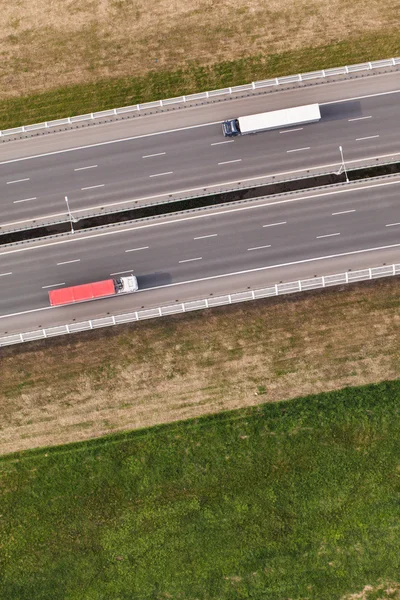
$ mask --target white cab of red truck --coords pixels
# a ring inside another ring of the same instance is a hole
[[[321,118],[319,104],[311,104],[302,106],[261,113],[228,120],[223,122],[222,127],[224,136],[228,137],[232,137],[240,135],[252,134],[264,131],[304,124],[318,122]]]

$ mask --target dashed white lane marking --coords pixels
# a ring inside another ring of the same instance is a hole
[[[227,161],[221,162],[219,162],[218,165],[222,165],[234,163],[243,161],[241,160],[243,159],[236,159],[234,160]]]
[[[12,203],[19,203],[26,202],[38,199],[35,197],[30,197],[32,198],[28,198],[15,201]]]
[[[148,246],[146,247],[142,247],[131,249],[125,250],[126,253],[131,252],[147,249],[150,247]]]
[[[68,264],[79,262],[80,262],[80,259],[76,259],[74,260],[66,261],[58,263],[57,262],[57,266]]]
[[[208,238],[215,237],[219,234],[208,234],[210,235],[206,235],[193,238],[195,240],[205,239]]]
[[[0,274],[0,278],[1,277],[9,275],[12,275],[12,272],[8,272]]]
[[[148,155],[143,155],[142,157],[143,159],[153,157],[164,155],[167,153],[165,152],[159,152],[161,153],[157,153]]]
[[[82,191],[87,190],[103,187],[106,185],[104,184],[101,184],[97,185],[81,188]]]
[[[285,224],[288,222],[284,221],[286,222],[278,222],[270,224],[263,225],[262,227],[264,228],[276,226]]]
[[[278,133],[283,134],[293,132],[299,131],[303,130],[303,127],[299,128],[291,129],[281,131]]]
[[[299,151],[308,150],[311,148],[309,147],[305,147],[296,149],[288,150],[287,153],[297,152]]]
[[[97,166],[99,165],[90,165],[92,166],[88,166],[77,168],[75,168],[74,171],[78,171],[90,169],[99,167]]]
[[[361,141],[371,139],[378,138],[381,136],[377,135],[371,135],[373,136],[368,136],[360,138],[356,138],[356,141]]]
[[[132,273],[134,272],[133,269],[128,270],[122,271],[111,273],[110,276],[118,275],[128,273]]]
[[[400,225],[400,222],[394,222],[396,223],[387,224],[386,227],[396,226]]]
[[[223,141],[212,143],[209,145],[214,146],[228,143],[232,143],[235,141],[233,140],[225,140],[227,141]]]
[[[65,282],[61,283],[60,283],[44,286],[42,286],[42,289],[45,289],[57,287],[65,285]]]
[[[356,212],[356,210],[354,209],[350,209],[352,210],[348,210],[336,212],[332,213],[332,216],[346,214]]]
[[[15,180],[7,182],[6,183],[7,185],[21,182],[28,181],[30,180],[30,178],[26,178],[24,179]]]
[[[266,248],[270,248],[272,246],[270,245],[266,245],[262,246],[249,248],[246,250],[250,251],[262,249]]]
[[[365,117],[360,117],[356,118],[348,119],[349,122],[363,120],[372,118],[372,116],[363,116]]]
[[[316,236],[316,239],[326,238],[327,237],[338,236],[341,234],[339,233],[331,233],[333,234],[329,234],[318,236]]]
[[[202,257],[197,257],[195,258],[187,259],[179,261],[179,263],[183,263],[195,261],[200,260],[202,260]]]
[[[149,176],[150,178],[155,177],[163,176],[166,175],[173,174],[172,170],[171,172],[167,172],[155,174]]]

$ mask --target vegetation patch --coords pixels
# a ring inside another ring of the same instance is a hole
[[[36,447],[47,446],[98,437],[111,432],[139,428],[262,403],[279,401],[303,395],[397,378],[400,371],[400,293],[398,279],[393,278],[359,285],[247,303],[77,334],[1,349],[0,354],[0,454]]]
[[[0,34],[0,129],[171,97],[246,83],[257,80],[396,56],[400,54],[399,27],[400,0],[351,0],[275,0],[265,3],[254,0],[156,0],[68,0],[20,0],[16,3],[0,0],[3,25]]]
[[[23,600],[89,598],[214,600],[277,599],[342,600],[399,598],[400,548],[399,503],[400,485],[400,380],[256,407],[68,446],[11,455],[0,460],[0,567],[2,575],[1,600]]]

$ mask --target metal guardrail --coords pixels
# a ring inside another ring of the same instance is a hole
[[[183,104],[200,100],[207,100],[217,96],[230,95],[241,92],[254,91],[267,87],[276,87],[280,85],[303,82],[321,78],[328,78],[332,76],[345,75],[361,71],[392,67],[400,64],[400,58],[387,59],[328,69],[249,83],[243,85],[172,98],[107,110],[54,120],[0,131],[0,137],[30,132],[38,130],[67,125],[72,125],[79,122],[119,116],[131,112],[137,112],[166,107],[176,104]]]
[[[392,264],[392,265],[330,275],[275,285],[266,288],[235,293],[212,298],[205,298],[167,306],[131,312],[115,316],[111,316],[53,327],[45,329],[16,334],[0,338],[0,347],[32,341],[41,340],[53,337],[127,323],[209,308],[293,293],[362,281],[371,280],[391,276],[400,275],[400,264]]]

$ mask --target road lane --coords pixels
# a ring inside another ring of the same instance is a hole
[[[99,127],[96,134],[97,146],[82,148],[72,142],[90,143],[94,135],[92,129],[68,134],[69,151],[0,165],[0,225],[55,214],[65,215],[64,195],[69,196],[72,211],[78,216],[88,209],[95,211],[111,205],[115,208],[138,199],[157,196],[160,200],[185,188],[199,191],[205,187],[279,173],[309,169],[322,165],[330,165],[329,171],[340,165],[339,145],[343,146],[347,164],[372,156],[400,153],[397,128],[399,117],[399,92],[348,101],[359,90],[367,92],[400,88],[399,72],[390,76],[322,85],[253,98],[232,100],[228,104],[199,107],[172,116],[164,114],[128,122],[124,130],[126,135],[110,144],[110,131],[122,132],[120,123]],[[256,136],[246,136],[224,143],[219,123],[195,129],[185,129],[164,134],[130,139],[147,127],[150,135],[158,123],[161,131],[165,119],[176,127],[183,123],[196,122],[201,114],[205,124],[213,114],[219,118],[312,101],[332,101],[340,97],[344,100],[322,106],[322,122],[308,125],[284,135],[279,131],[266,132]],[[13,142],[4,147],[0,146],[0,158],[4,160],[24,155],[24,149],[46,150],[50,143],[47,137],[41,139],[42,145],[36,140]],[[63,151],[65,137],[55,134],[59,142],[51,142],[50,146]],[[27,179],[15,185],[7,185],[8,181]],[[22,202],[27,198],[37,198],[29,202]],[[161,178],[162,172],[170,175]]]
[[[216,279],[229,273],[249,272],[246,281],[255,286],[259,281],[282,281],[286,273],[300,273],[304,264],[325,274],[339,271],[343,258],[321,260],[322,257],[347,255],[347,268],[354,268],[369,255],[369,267],[381,263],[382,250],[370,253],[371,248],[394,246],[390,254],[391,260],[397,262],[400,255],[400,228],[386,226],[400,221],[399,191],[400,179],[391,185],[383,182],[372,187],[354,185],[337,188],[334,193],[323,191],[306,195],[292,194],[285,198],[294,202],[256,203],[207,211],[200,218],[198,213],[182,217],[176,216],[122,228],[97,232],[92,235],[69,237],[49,242],[0,249],[0,274],[8,274],[0,284],[0,316],[48,307],[47,288],[62,283],[72,285],[109,277],[113,273],[133,271],[138,278],[142,293],[120,299],[114,304],[108,300],[92,304],[93,313],[124,311],[128,307],[148,306],[155,294],[154,288],[159,288],[155,297],[164,304],[171,295],[171,286],[198,279],[197,295],[206,296],[216,287]],[[76,319],[91,310],[81,304],[62,314],[73,314]],[[48,314],[31,313],[30,326],[43,325]],[[10,330],[9,319],[0,319],[0,333]],[[260,280],[261,273],[253,270],[273,269]],[[293,265],[290,270],[275,265]],[[240,276],[235,285],[242,285]],[[351,204],[352,213],[346,212]]]

